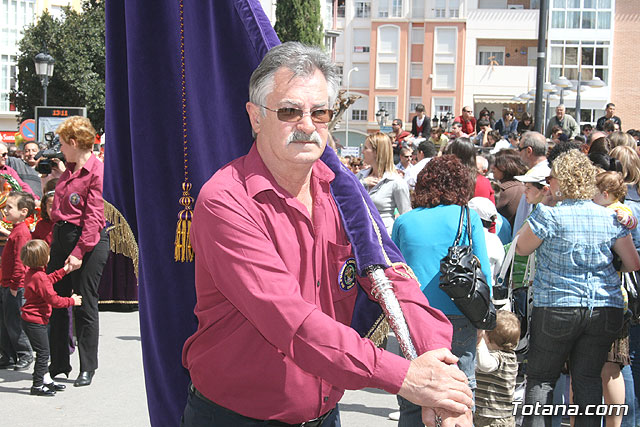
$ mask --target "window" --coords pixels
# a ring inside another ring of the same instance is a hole
[[[478,52],[477,65],[504,65],[505,48],[496,46],[478,46]]]
[[[337,17],[341,17],[344,18],[345,16],[345,0],[338,0],[337,3]]]
[[[357,28],[353,30],[353,51],[357,53],[365,53],[370,51],[370,29],[366,28]]]
[[[367,110],[364,110],[354,109],[352,110],[351,111],[351,120],[358,121],[367,121]]]
[[[337,71],[337,73],[339,81],[339,85],[341,86],[344,79],[344,67],[342,64],[338,64],[336,65]]]
[[[376,88],[397,88],[398,84],[398,64],[399,38],[400,32],[399,27],[392,25],[385,25],[378,28],[378,34],[377,67]]]
[[[415,110],[416,106],[423,103],[421,98],[419,97],[410,97],[409,102],[409,113],[411,113],[415,112]]]
[[[554,0],[552,4],[551,21],[552,28],[565,29],[611,29],[612,10],[611,9],[611,0]]]
[[[371,5],[369,0],[357,0],[355,3],[355,14],[356,18],[370,18],[371,16]]]
[[[436,27],[435,31],[434,44],[434,76],[433,89],[455,89],[455,72],[456,60],[457,28]]]
[[[424,31],[424,27],[413,27],[411,30],[411,43],[414,44],[424,44],[424,37],[425,33]]]
[[[0,112],[4,111],[4,112],[13,110],[9,99],[9,92],[13,89],[17,88],[16,60],[17,61],[16,56],[4,55],[0,55]]]
[[[421,19],[425,17],[425,0],[413,0],[412,2],[412,6],[411,17],[413,18],[417,18]]]
[[[384,18],[389,17],[403,17],[403,0],[380,0],[378,4],[378,17]]]
[[[449,112],[453,112],[454,98],[450,97],[433,97],[433,111],[432,118],[438,117],[439,118],[445,116]],[[453,122],[447,124],[451,125]]]
[[[377,106],[376,113],[383,107],[388,112],[388,116],[386,122],[388,125],[392,120],[397,117],[396,112],[396,97],[377,97]],[[377,116],[375,120],[378,120]]]
[[[433,17],[438,18],[458,18],[460,15],[459,10],[460,4],[460,0],[435,0],[435,6],[433,10]]]
[[[411,63],[410,76],[410,78],[415,79],[422,79],[423,75],[423,64],[421,63]]]
[[[352,71],[350,79],[350,88],[369,88],[369,63],[353,63],[351,67],[357,67],[359,71]]]
[[[549,65],[549,80],[552,81],[563,75],[570,80],[577,81],[580,68],[582,72],[581,77],[583,81],[593,79],[595,75],[608,84],[609,64],[609,41],[564,41],[552,40],[550,44],[551,50]]]

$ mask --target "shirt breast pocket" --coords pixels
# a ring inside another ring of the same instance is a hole
[[[355,296],[357,292],[357,271],[355,259],[352,253],[351,244],[341,245],[329,242],[327,256],[329,280],[331,286],[332,300],[336,301]]]

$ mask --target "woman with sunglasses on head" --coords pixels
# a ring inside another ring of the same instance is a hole
[[[357,177],[367,190],[373,202],[378,210],[387,230],[390,236],[395,219],[395,209],[401,215],[411,209],[411,205],[408,186],[404,179],[397,173],[393,161],[393,152],[389,136],[380,132],[367,136],[364,144],[363,155],[365,164],[371,166],[359,172]]]
[[[516,250],[519,255],[528,255],[536,251],[536,272],[533,283],[534,295],[525,399],[526,404],[553,404],[553,387],[568,356],[574,400],[584,414],[587,405],[599,405],[602,401],[602,386],[600,374],[612,343],[620,334],[623,323],[623,298],[620,286],[620,279],[613,264],[614,251],[621,258],[623,271],[640,270],[640,258],[635,250],[629,231],[617,221],[615,212],[594,203],[591,199],[595,195],[597,170],[586,155],[575,149],[559,155],[554,161],[548,180],[551,194],[560,203],[553,208],[539,204],[520,230]],[[601,426],[601,416],[576,416],[576,426]],[[545,425],[545,417],[541,415],[525,416],[524,427]]]
[[[55,284],[54,288],[60,296],[68,297],[73,293],[83,296],[83,304],[73,309],[80,362],[80,373],[73,386],[89,386],[99,363],[97,357],[99,331],[98,288],[103,269],[108,257],[109,245],[105,230],[104,207],[102,196],[104,165],[91,153],[96,132],[87,118],[75,116],[65,120],[57,129],[61,144],[61,152],[65,155],[67,166],[56,185],[50,219],[54,222],[50,259],[47,269],[48,274],[67,265],[77,269]],[[68,340],[70,318],[67,309],[53,309],[50,322],[51,362],[49,369],[51,377],[61,374],[68,375],[71,370]]]

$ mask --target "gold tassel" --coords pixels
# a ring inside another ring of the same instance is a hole
[[[139,249],[134,235],[130,226],[124,217],[113,205],[104,200],[104,214],[105,218],[111,225],[107,230],[109,235],[110,251],[124,255],[132,259],[136,278],[138,275]]]
[[[382,314],[377,320],[374,325],[367,334],[366,337],[370,339],[378,347],[382,344],[389,333],[390,329],[388,322],[384,314]]]
[[[178,262],[192,262],[194,258],[194,254],[190,240],[190,231],[193,214],[191,206],[195,200],[190,195],[190,191],[192,187],[191,183],[185,181],[182,185],[183,195],[178,202],[185,208],[178,214],[178,220],[176,232],[174,260]]]

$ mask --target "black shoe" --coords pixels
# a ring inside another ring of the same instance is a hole
[[[57,392],[59,391],[63,391],[66,389],[66,385],[53,382],[52,383],[44,384],[44,387]]]
[[[14,369],[16,371],[21,371],[26,370],[29,368],[33,361],[33,357],[27,356],[25,356],[21,358],[20,357],[17,363],[15,364]]]
[[[30,392],[31,395],[40,396],[55,396],[56,392],[56,391],[44,386],[39,386],[41,387],[31,387]]]
[[[0,355],[0,369],[9,369],[13,367],[14,367],[15,362],[10,358],[6,356],[2,355],[1,357]]]
[[[59,375],[64,374],[67,379],[71,370],[70,366],[68,369],[64,370],[59,369],[55,369],[50,366],[49,369],[49,371],[51,378],[54,378]]]
[[[79,374],[79,375],[77,379],[75,380],[74,385],[76,387],[87,386],[91,384],[95,371],[84,371]]]

